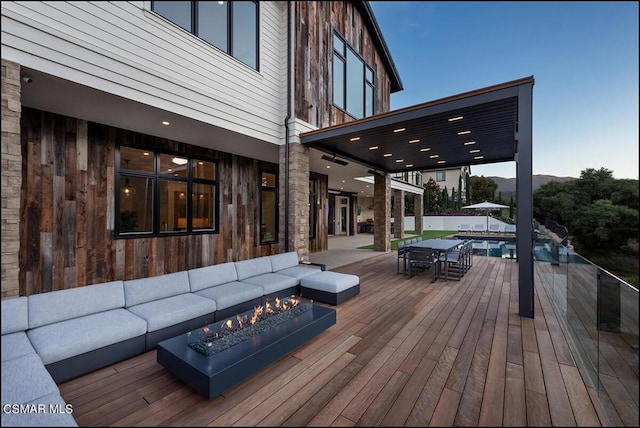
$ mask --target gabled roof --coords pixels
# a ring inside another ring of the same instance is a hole
[[[390,78],[391,89],[391,93],[397,92],[404,89],[399,75],[378,24],[370,5],[368,1],[353,1],[354,6],[358,9],[363,18],[365,23],[370,31],[372,39],[377,49],[381,56]]]

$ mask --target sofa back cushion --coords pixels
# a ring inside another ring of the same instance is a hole
[[[237,274],[234,262],[228,262],[189,270],[188,272],[190,288],[191,292],[196,292],[211,287],[232,282],[237,281]]]
[[[296,251],[288,252],[269,256],[272,266],[273,273],[280,270],[298,266],[299,264],[298,256]]]
[[[241,261],[235,262],[235,267],[237,272],[238,280],[241,281],[247,278],[267,273],[271,273],[272,269],[271,262],[269,256],[265,256],[252,259]]]
[[[29,325],[31,329],[54,323],[123,307],[125,303],[123,285],[123,281],[113,281],[105,283],[85,286],[32,295],[28,297]]]
[[[26,330],[28,329],[28,298],[23,296],[24,297],[11,298],[2,300],[1,305],[1,334],[3,335]]]
[[[158,276],[124,281],[125,307],[129,307],[181,294],[190,292],[189,279],[187,271],[182,271]]]

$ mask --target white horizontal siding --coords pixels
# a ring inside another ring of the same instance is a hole
[[[259,71],[254,70],[141,6],[150,2],[6,2],[2,1],[2,57],[34,69],[156,107],[274,143],[280,144],[283,137],[282,121],[286,113],[286,63],[283,59],[283,52],[286,48],[286,29],[281,24],[287,5],[270,2],[260,2]]]

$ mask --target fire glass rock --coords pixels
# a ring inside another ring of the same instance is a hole
[[[223,327],[217,331],[212,331],[212,325],[188,334],[188,346],[193,349],[207,356],[211,356],[231,347],[243,341],[265,332],[279,324],[284,322],[312,309],[313,305],[307,302],[302,302],[289,309],[276,308],[272,306],[273,313],[267,313],[265,309],[261,314],[257,316],[257,321],[253,324],[248,324],[247,316],[236,321],[235,325],[231,319],[222,324]]]

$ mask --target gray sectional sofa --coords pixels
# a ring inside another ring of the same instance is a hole
[[[359,292],[358,276],[336,273],[326,276],[325,266],[299,262],[296,251],[242,261],[225,263],[142,279],[110,282],[16,298],[2,300],[2,426],[33,425],[62,426],[68,425],[77,426],[59,392],[57,384],[155,348],[160,341],[251,309],[269,299],[299,294],[301,281],[317,275],[327,278],[308,283],[334,291],[349,288],[349,298]],[[24,412],[24,404],[35,408],[53,411]],[[337,289],[326,281],[340,283]],[[327,303],[336,304],[336,299],[328,298]]]

